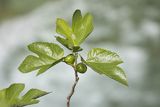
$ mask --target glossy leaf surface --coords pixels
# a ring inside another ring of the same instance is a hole
[[[69,43],[69,41],[68,40],[58,36],[56,36],[56,40],[60,43],[65,47],[69,49],[70,50],[72,50],[73,45]]]
[[[91,14],[89,13],[85,14],[85,15],[82,19],[82,16],[80,10],[76,10],[73,16],[72,23],[73,23],[72,25],[72,29],[74,33],[76,39],[75,40],[78,46],[79,45],[80,45],[89,35],[93,30],[93,18]]]
[[[71,28],[68,23],[64,20],[59,18],[57,18],[56,25],[56,32],[60,34],[65,37],[68,42],[72,45],[76,44],[75,43],[72,37],[73,33]]]
[[[118,67],[118,63],[119,64],[123,62],[117,54],[113,52],[103,49],[99,48],[95,48],[90,51],[89,51],[87,59],[85,62],[85,63],[95,71],[100,74],[103,74],[125,85],[128,85],[125,73],[124,72],[122,69],[123,68]]]
[[[88,35],[92,32],[93,28],[93,18],[91,14],[89,13],[85,14],[83,18],[80,10],[76,10],[73,15],[72,22],[72,27],[70,27],[68,23],[62,19],[58,18],[56,22],[56,32],[59,34],[64,36],[64,38],[60,38],[59,36],[58,41],[65,46],[69,47],[70,48],[76,47],[81,45],[80,44],[88,37]],[[65,41],[65,43],[62,43],[62,41]],[[67,42],[67,46],[66,44]],[[64,39],[66,40],[63,40]]]
[[[60,62],[63,58],[64,53],[63,49],[58,46],[59,45],[52,43],[40,42],[36,42],[34,43],[33,43],[28,46],[29,50],[38,55],[38,56],[31,55],[27,56],[19,67],[19,70],[24,73],[26,73],[39,69],[38,73],[36,74],[38,75],[44,72],[51,67],[56,64]]]

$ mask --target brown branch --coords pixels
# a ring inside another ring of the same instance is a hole
[[[75,81],[73,85],[70,93],[67,97],[67,107],[70,107],[70,102],[71,98],[73,95],[75,91],[75,88],[79,80],[78,73],[77,73],[75,65],[77,64],[77,59],[78,55],[79,54],[75,53],[76,58],[75,63],[76,64],[72,66],[75,72]]]
[[[75,70],[75,81],[73,85],[70,93],[67,98],[67,107],[70,107],[70,102],[71,98],[73,95],[75,91],[75,88],[78,82],[79,78],[77,72]]]

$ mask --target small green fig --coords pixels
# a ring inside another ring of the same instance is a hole
[[[80,63],[76,65],[76,71],[80,73],[85,73],[87,71],[87,67],[84,63]]]
[[[72,54],[67,55],[64,59],[64,61],[66,64],[73,65],[75,61],[75,56]]]

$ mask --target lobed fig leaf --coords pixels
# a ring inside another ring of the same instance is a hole
[[[91,14],[89,13],[85,14],[83,18],[80,10],[76,10],[73,15],[72,20],[72,27],[70,27],[68,23],[64,20],[59,18],[57,18],[56,25],[56,32],[61,35],[63,36],[63,38],[58,36],[57,38],[56,36],[57,41],[59,42],[66,47],[70,49],[73,49],[75,47],[81,46],[80,45],[88,36],[93,30],[93,18]]]
[[[90,51],[89,50],[88,56],[86,61],[83,61],[96,72],[100,74],[103,74],[115,80],[124,85],[128,86],[128,85],[125,73],[124,72],[118,65],[119,64],[123,63],[123,62],[117,54],[108,50],[103,49],[99,48],[95,48]]]
[[[24,90],[25,86],[24,84],[20,83],[16,83],[11,85],[7,88],[2,90],[0,90],[0,106],[3,107],[23,107],[25,106],[39,103],[39,99],[38,101],[37,98],[41,97],[47,94],[49,94],[48,92],[42,91],[38,89],[30,89],[24,96],[20,97],[21,92]]]
[[[38,55],[38,57],[33,55],[30,55],[26,57],[19,67],[19,69],[22,73],[26,73],[39,69],[38,73],[36,74],[39,75],[43,73],[51,67],[58,63],[62,61],[63,59],[64,52],[62,48],[56,44],[52,43],[42,42],[36,42],[34,43],[33,43],[28,46],[29,50],[33,52]]]

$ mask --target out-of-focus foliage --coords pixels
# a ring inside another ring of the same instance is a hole
[[[38,101],[37,98],[41,97],[49,93],[47,92],[36,89],[30,89],[24,96],[20,97],[20,93],[24,90],[25,86],[26,85],[19,83],[15,83],[17,84],[13,84],[9,87],[5,89],[1,90],[0,91],[0,106],[3,107],[21,107],[25,106],[39,103],[39,99]]]
[[[0,21],[3,20],[10,18],[14,16],[23,14],[32,10],[41,5],[47,1],[51,1],[49,0],[33,0],[35,1],[31,0],[0,0]]]

